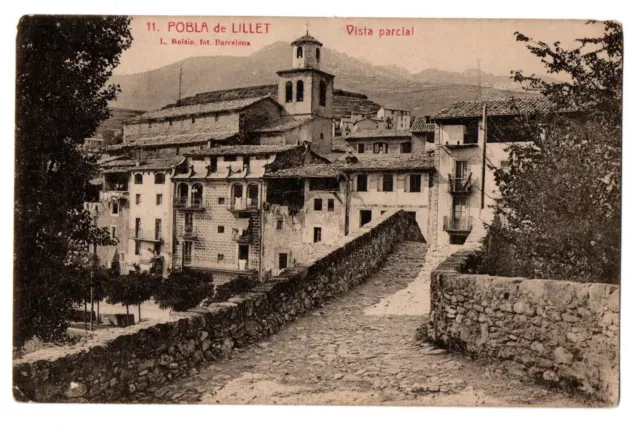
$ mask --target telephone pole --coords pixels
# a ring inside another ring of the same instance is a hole
[[[182,65],[180,66],[179,81],[178,99],[178,102],[181,98],[181,94],[182,78],[183,70]]]

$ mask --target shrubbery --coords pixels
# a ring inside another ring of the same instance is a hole
[[[576,281],[618,283],[620,278],[622,109],[622,34],[620,24],[605,21],[605,34],[600,38],[580,39],[581,47],[564,51],[557,42],[553,46],[531,40],[522,34],[517,34],[518,40],[528,43],[528,49],[541,59],[551,74],[558,74],[568,82],[548,82],[535,77],[526,77],[517,71],[514,78],[541,92],[556,108],[556,112],[521,117],[518,124],[533,136],[533,144],[509,144],[509,170],[493,169],[502,196],[497,212],[499,217],[488,230],[479,267],[481,273],[549,279],[567,279]]]
[[[163,309],[169,308],[175,311],[185,311],[197,306],[200,302],[214,295],[214,288],[211,275],[204,272],[186,270],[179,272],[172,272],[167,279],[163,280],[157,288],[153,295],[156,303]]]

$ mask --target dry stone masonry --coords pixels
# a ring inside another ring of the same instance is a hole
[[[619,285],[587,283],[462,274],[463,268],[472,251],[458,251],[431,273],[431,311],[427,330],[429,338],[439,344],[480,357],[487,357],[514,361],[525,366],[531,375],[547,382],[567,386],[597,397],[611,404],[617,404],[619,389]]]
[[[289,268],[281,275],[225,301],[194,309],[184,318],[150,326],[86,348],[79,347],[61,350],[59,354],[39,358],[36,353],[22,360],[15,360],[13,373],[14,393],[20,399],[42,402],[64,401],[77,402],[97,402],[114,400],[146,389],[150,386],[166,382],[195,373],[195,368],[199,365],[229,356],[235,347],[242,347],[277,332],[287,323],[322,305],[324,301],[345,292],[361,282],[378,268],[397,244],[405,240],[423,240],[416,221],[402,210],[378,219],[344,238],[336,250],[306,265]]]

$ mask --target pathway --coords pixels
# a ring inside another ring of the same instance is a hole
[[[322,308],[287,326],[281,332],[262,342],[236,351],[231,358],[202,367],[196,374],[137,394],[135,402],[231,404],[439,405],[582,406],[584,402],[557,391],[551,391],[531,383],[522,370],[501,364],[485,364],[416,342],[415,332],[428,308],[429,272],[449,254],[440,250],[427,253],[426,244],[406,242],[400,245],[389,257],[385,265],[363,284]]]

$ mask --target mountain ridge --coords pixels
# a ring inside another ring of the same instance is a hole
[[[398,105],[410,110],[413,115],[431,115],[455,101],[529,95],[518,90],[508,77],[481,72],[482,87],[478,87],[477,71],[469,70],[459,73],[429,68],[413,74],[404,68],[395,65],[387,66],[375,65],[325,47],[323,51],[322,69],[335,75],[334,88],[365,94],[370,99],[382,105]],[[110,106],[140,110],[157,109],[177,101],[180,71],[182,67],[182,83],[181,98],[204,92],[277,83],[276,71],[290,68],[291,54],[289,43],[278,42],[267,46],[247,56],[198,56],[190,57],[156,69],[132,74],[114,74],[109,83],[119,84],[122,91]]]

